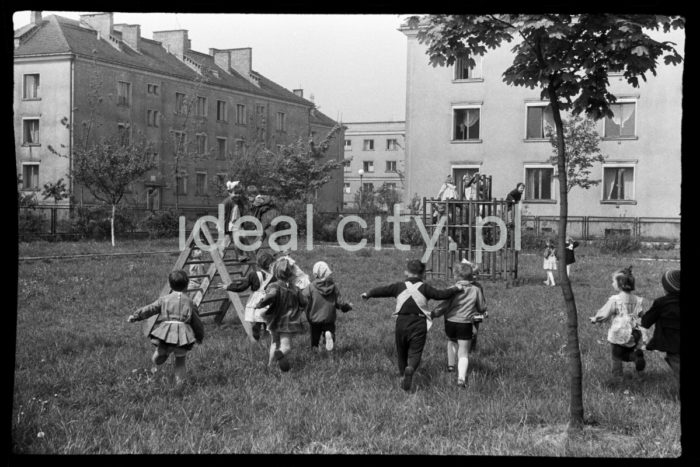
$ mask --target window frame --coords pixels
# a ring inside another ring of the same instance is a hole
[[[397,160],[386,160],[385,163],[386,163],[385,168],[385,173],[397,173],[397,166],[398,168]],[[393,170],[390,170],[389,168],[389,164],[392,163],[393,163]]]
[[[173,137],[173,148],[176,153],[178,149],[178,140],[182,140],[182,148],[183,152],[187,150],[187,143],[188,141],[187,132],[180,130],[171,130]]]
[[[217,122],[228,122],[227,105],[228,103],[224,100],[218,100],[217,98],[216,103],[217,101],[216,110],[216,118]],[[220,118],[220,109],[224,109],[223,110],[222,114],[223,118]]]
[[[123,146],[127,146],[131,144],[132,140],[132,125],[128,122],[117,122],[117,126],[118,128],[117,133],[119,137],[119,143],[123,145]],[[127,140],[125,145],[123,139],[124,135],[126,135]],[[122,127],[126,131],[122,134]]]
[[[283,112],[276,112],[276,131],[282,133],[286,132],[287,127],[286,120],[286,114]]]
[[[174,100],[175,107],[175,112],[173,112],[177,115],[186,115],[188,111],[187,97],[186,93],[179,92],[175,91],[175,102]],[[182,97],[181,102],[178,102],[181,95]]]
[[[160,118],[160,114],[158,110],[152,109],[147,109],[147,127],[154,128],[159,128],[160,126],[159,122]],[[153,117],[153,125],[152,122],[152,118],[150,117]]]
[[[375,169],[374,162],[373,160],[368,160],[370,161],[363,160],[363,170],[365,174],[371,173],[375,173]],[[371,165],[366,165],[369,164]]]
[[[196,132],[195,135],[196,153],[200,156],[207,155],[207,147],[208,137],[205,132]],[[203,141],[203,147],[200,147],[200,141]]]
[[[160,95],[159,90],[159,85],[155,83],[147,83],[147,94],[150,95],[154,96],[158,96]]]
[[[175,188],[176,192],[176,195],[187,195],[188,182],[189,174],[185,172],[185,175],[176,175],[176,184]],[[180,180],[182,180],[182,185],[183,189],[181,193],[179,189],[180,187]]]
[[[604,117],[601,121],[602,128],[598,131],[602,136],[602,140],[607,141],[630,140],[636,140],[639,138],[638,133],[638,98],[634,97],[619,97],[613,105],[624,104],[634,104],[634,134],[627,136],[620,135],[616,136],[608,136],[606,133],[606,122],[609,117]]]
[[[207,183],[208,175],[207,171],[200,170],[195,172],[195,196],[208,196]],[[202,185],[202,191],[200,192],[198,180],[200,179],[199,175],[204,175],[204,181]]]
[[[452,83],[484,82],[483,65],[483,56],[478,55],[474,57],[475,62],[475,66],[468,69],[471,70],[478,70],[477,77],[459,78],[457,76],[457,61],[463,59],[456,59],[454,64],[452,66],[453,71],[452,74]]]
[[[236,125],[244,126],[247,125],[247,106],[244,104],[239,104],[236,104]]]
[[[451,107],[451,116],[450,139],[451,143],[463,144],[468,143],[466,144],[483,143],[482,133],[483,123],[482,104],[453,104]],[[474,110],[474,109],[479,111],[479,137],[471,139],[455,139],[456,133],[456,129],[455,120],[456,110]]]
[[[39,117],[22,117],[22,146],[28,147],[29,146],[41,146],[41,125]],[[26,126],[28,121],[37,121],[37,142],[31,141],[33,142],[28,142],[26,138],[27,133]]]
[[[374,151],[375,149],[374,140],[373,138],[371,139],[363,139],[363,151]],[[371,147],[370,149],[366,149],[368,141],[370,143]]]
[[[127,81],[117,80],[117,106],[126,107],[131,107],[132,98],[131,93],[131,84],[133,83]],[[123,102],[122,95],[120,94],[121,90],[120,84],[126,84],[126,93],[125,102]]]
[[[351,183],[347,182],[344,182],[343,193],[346,194],[351,194]]]
[[[40,162],[22,162],[22,191],[29,191],[36,192],[40,191],[41,187],[39,182]],[[25,171],[27,167],[36,167],[36,187],[32,188],[27,186],[26,177]]]
[[[523,179],[526,186],[525,192],[523,193],[522,202],[532,204],[555,204],[559,201],[556,197],[557,191],[557,185],[558,181],[556,177],[556,167],[548,163],[543,162],[541,163],[527,163],[523,164]],[[535,169],[542,170],[544,169],[552,171],[550,179],[550,192],[551,198],[547,199],[541,198],[528,198],[527,196],[529,183],[528,180],[528,170],[532,170]]]
[[[208,117],[208,102],[207,97],[203,96],[196,95],[195,104],[195,117],[204,118]],[[202,111],[200,114],[200,110]]]
[[[636,182],[637,176],[636,172],[637,164],[635,161],[621,161],[619,162],[605,162],[601,164],[601,187],[600,196],[601,194],[600,203],[603,204],[637,204],[636,195]],[[614,168],[631,168],[633,176],[632,185],[632,197],[628,199],[605,199],[606,184],[605,173],[605,168],[609,169]]]
[[[216,138],[217,142],[217,152],[216,159],[219,160],[226,160],[226,159],[228,152],[228,138],[226,137],[221,137],[217,136]],[[220,144],[222,140],[224,143],[223,150],[223,154],[221,154],[221,146]]]
[[[544,101],[539,101],[537,102],[526,102],[526,109],[524,123],[524,134],[523,141],[528,142],[549,142],[549,139],[545,136],[538,138],[528,138],[528,115],[530,107],[540,107],[546,109],[549,105],[549,103]],[[543,109],[542,116],[542,120],[543,136],[546,132],[544,126],[545,122],[544,113]]]
[[[40,85],[40,73],[24,73],[22,81],[22,100],[26,101],[30,101],[41,100],[39,93]],[[27,76],[37,76],[34,92],[35,90],[35,97],[27,97]]]
[[[398,139],[396,138],[387,138],[386,141],[386,146],[385,150],[388,151],[398,151],[399,146],[398,143]],[[389,143],[393,141],[393,145]]]
[[[352,140],[350,139],[345,139],[344,142],[344,150],[352,150]]]

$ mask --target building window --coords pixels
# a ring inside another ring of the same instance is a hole
[[[161,189],[158,187],[149,187],[146,191],[146,209],[153,210],[159,210],[161,206],[160,205],[160,193]]]
[[[363,141],[363,150],[366,151],[374,150],[374,140],[372,139],[366,139],[364,140]]]
[[[217,159],[221,160],[225,160],[226,159],[227,151],[227,139],[225,138],[218,137],[217,140]]]
[[[130,123],[118,123],[118,136],[119,144],[125,146],[130,144]]]
[[[207,100],[205,97],[197,96],[196,100],[196,104],[195,115],[199,117],[206,117],[207,115]]]
[[[40,74],[25,74],[23,82],[24,86],[23,93],[23,99],[39,99],[39,92]]]
[[[243,104],[237,104],[236,107],[236,124],[243,125],[247,124],[246,123],[246,106]]]
[[[176,153],[181,153],[185,151],[186,145],[186,133],[182,131],[173,131],[173,140],[174,148]]]
[[[156,110],[147,110],[147,126],[152,127],[159,127],[159,118],[160,116],[158,111]]]
[[[187,184],[188,178],[187,174],[181,174],[176,176],[176,194],[181,195],[186,195],[187,193]]]
[[[217,173],[216,176],[216,183],[219,188],[220,192],[225,190],[225,183],[227,178],[227,174],[223,173]]]
[[[545,105],[537,106],[527,106],[527,122],[526,139],[542,139],[546,138],[547,130],[548,128],[553,129],[554,127],[553,115],[550,107]]]
[[[344,144],[344,148],[347,152],[348,151],[352,150],[352,141],[348,139],[345,139]]]
[[[363,169],[365,173],[374,173],[374,165],[373,161],[363,161]]]
[[[187,110],[186,95],[182,93],[176,93],[175,98],[175,104],[176,108],[175,113],[178,114],[186,114]]]
[[[346,183],[348,182],[344,183],[344,193],[346,194],[350,194],[351,192],[351,187],[350,183]]]
[[[363,190],[366,192],[373,192],[374,190],[374,184],[370,182],[371,183],[363,183]]]
[[[344,173],[350,173],[351,171],[351,164],[350,166],[351,159],[345,159],[345,162],[343,167],[344,169]]]
[[[541,168],[526,168],[526,178],[525,183],[526,187],[525,198],[527,200],[553,200],[552,193],[553,168],[549,167],[543,167]]]
[[[387,188],[388,189],[394,191],[396,190],[396,183],[385,183],[385,185]]]
[[[235,141],[235,154],[239,156],[242,156],[244,152],[244,140],[240,139],[239,139]]]
[[[467,59],[461,58],[456,59],[454,66],[454,80],[459,80],[478,79],[482,78],[481,69],[481,57],[473,57],[475,62],[475,67],[470,67]]]
[[[130,83],[121,81],[118,81],[118,99],[117,104],[123,106],[130,106]]]
[[[23,185],[23,190],[39,190],[39,164],[24,164],[23,167],[22,181]]]
[[[227,122],[227,109],[226,102],[224,101],[217,100],[217,121]]]
[[[200,196],[207,195],[207,187],[206,183],[207,179],[207,172],[196,172],[196,179],[195,194]]]
[[[207,149],[206,145],[207,139],[206,133],[205,135],[201,133],[196,135],[196,144],[197,152],[199,155],[203,155],[206,153]]]
[[[480,132],[480,109],[476,108],[458,108],[453,110],[454,125],[453,140],[478,140]]]
[[[276,124],[276,130],[280,132],[282,132],[286,131],[286,117],[285,113],[281,112],[279,112],[275,115],[277,115]]]
[[[389,151],[396,151],[398,148],[398,143],[396,139],[387,139],[386,142],[386,150]]]
[[[28,145],[36,145],[40,144],[39,135],[39,119],[23,119],[23,144]]]
[[[625,167],[603,167],[603,200],[608,201],[634,200],[634,167],[627,166]]]
[[[396,161],[386,161],[386,172],[390,172],[394,173],[397,171],[396,168]]]
[[[155,84],[147,84],[147,94],[155,95],[155,96],[159,95],[159,86]]]
[[[610,105],[610,109],[614,114],[612,118],[606,117],[604,126],[605,130],[605,137],[608,138],[631,137],[636,136],[635,131],[635,119],[636,103],[633,102]]]

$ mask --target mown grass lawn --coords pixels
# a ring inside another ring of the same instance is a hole
[[[355,310],[339,316],[337,347],[333,355],[312,353],[306,333],[294,339],[290,373],[266,367],[267,349],[260,345],[249,345],[232,309],[221,327],[205,317],[207,338],[188,355],[188,382],[183,391],[170,389],[170,362],[151,375],[151,344],[141,334],[141,325],[125,322],[130,312],[156,298],[178,253],[169,254],[19,262],[19,272],[12,440],[15,453],[294,453],[423,454],[638,457],[675,457],[680,455],[680,403],[675,382],[660,353],[648,352],[645,376],[638,381],[629,366],[622,387],[608,387],[610,349],[606,341],[607,326],[592,326],[585,320],[611,296],[610,273],[618,267],[633,264],[639,295],[649,299],[662,295],[659,273],[680,263],[598,255],[595,251],[578,250],[573,282],[578,307],[584,375],[584,404],[587,417],[597,424],[565,443],[560,432],[568,417],[568,377],[565,354],[565,316],[561,289],[544,287],[540,255],[521,255],[520,272],[526,284],[509,288],[503,283],[483,282],[490,315],[481,328],[478,352],[470,357],[469,389],[458,390],[452,374],[445,373],[445,341],[442,319],[432,327],[411,394],[400,390],[395,360],[392,299],[360,300],[361,293],[376,285],[401,279],[405,260],[421,253],[389,250],[349,253],[337,248],[321,247],[292,254],[307,273],[316,260],[327,260],[345,296],[355,303]],[[20,244],[20,257],[111,251],[107,243]],[[119,251],[177,250],[176,240],[153,242],[122,242]]]

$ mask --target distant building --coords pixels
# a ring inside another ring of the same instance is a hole
[[[493,197],[501,199],[520,182],[527,184],[522,204],[526,213],[535,216],[559,216],[559,191],[555,167],[548,162],[554,151],[545,134],[546,126],[553,125],[547,102],[540,99],[540,89],[510,86],[503,82],[502,73],[512,62],[511,46],[490,50],[471,69],[459,60],[451,67],[433,67],[427,63],[426,45],[418,43],[416,30],[404,25],[399,29],[407,36],[406,171],[407,192],[434,198],[448,173],[461,186],[462,175],[478,172],[493,176]],[[591,178],[603,180],[600,184],[589,189],[574,188],[569,194],[569,214],[575,216],[680,218],[682,86],[683,66],[666,66],[662,63],[657,69],[657,77],[647,73],[647,81],[634,88],[619,74],[610,74],[610,92],[618,98],[612,109],[615,115],[597,122],[601,152],[608,157],[605,163],[592,167]],[[676,49],[683,53],[685,34],[680,30],[665,34],[651,32],[654,37],[676,43]],[[679,223],[668,232],[658,233],[664,236],[679,236]],[[596,228],[603,229],[604,223],[599,223]]]
[[[314,134],[325,135],[337,123],[314,108],[313,102],[303,98],[303,91],[291,92],[252,69],[252,48],[210,49],[208,54],[192,51],[187,30],[157,31],[151,40],[141,36],[139,25],[113,24],[113,13],[81,15],[80,22],[54,15],[42,18],[41,12],[32,12],[32,22],[14,32],[14,97],[13,102],[17,172],[23,176],[23,190],[35,190],[68,174],[72,159],[52,154],[48,146],[68,156],[88,121],[92,123],[94,135],[119,135],[128,139],[142,135],[153,144],[159,165],[142,184],[133,187],[130,199],[137,205],[155,209],[173,205],[177,194],[179,205],[185,207],[211,206],[221,200],[222,194],[216,187],[222,186],[232,162],[246,147],[259,144],[273,150],[300,137],[306,140]],[[320,190],[319,198],[324,210],[339,210],[342,202],[342,170],[338,170],[330,185]],[[184,161],[181,177],[175,178],[174,164],[175,142],[181,137],[196,152],[206,156]],[[91,202],[90,194],[80,187],[70,187],[76,202]],[[342,161],[342,130],[328,157]]]
[[[405,121],[393,121],[391,122],[359,122],[345,123],[345,158],[350,160],[349,164],[344,167],[345,172],[344,183],[344,207],[348,209],[355,209],[355,195],[359,190],[361,180],[366,189],[378,189],[385,184],[399,191],[402,195],[402,201],[404,205],[410,200],[406,198],[403,176],[405,168]],[[362,178],[358,172],[363,171]]]

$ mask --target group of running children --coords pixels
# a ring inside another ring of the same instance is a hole
[[[313,265],[313,281],[302,271],[291,257],[284,255],[276,259],[269,253],[262,252],[257,257],[258,269],[235,281],[218,287],[235,292],[252,291],[246,306],[245,319],[252,327],[252,337],[256,342],[269,333],[271,340],[268,366],[276,362],[283,373],[290,370],[289,356],[293,336],[303,332],[302,315],[309,324],[311,347],[321,351],[324,343],[327,351],[333,351],[336,335],[336,309],[344,313],[353,309],[352,303],[344,301],[328,264],[322,260]],[[440,290],[424,282],[425,264],[416,259],[407,261],[404,280],[371,289],[361,295],[362,299],[395,297],[395,339],[398,368],[402,390],[411,390],[413,377],[420,363],[428,331],[434,318],[444,316],[444,328],[447,339],[447,371],[456,373],[457,386],[466,389],[470,349],[474,349],[479,324],[488,313],[482,286],[474,278],[476,266],[464,260],[454,265],[455,285]],[[678,379],[680,370],[680,270],[666,271],[660,278],[666,295],[655,301],[645,313],[641,297],[634,296],[635,280],[630,268],[617,270],[612,276],[612,287],[616,292],[591,319],[592,323],[611,322],[608,338],[612,351],[612,377],[618,382],[622,377],[622,362],[633,362],[638,373],[645,368],[643,348],[666,352],[666,360]],[[204,335],[197,308],[187,290],[191,287],[186,270],[175,270],[168,275],[172,292],[128,316],[129,323],[158,315],[147,334],[155,347],[152,360],[157,366],[162,364],[174,353],[175,384],[179,386],[185,381],[185,357],[195,343],[201,343]],[[655,325],[653,338],[648,342],[646,330]],[[428,300],[442,301],[431,311]]]

